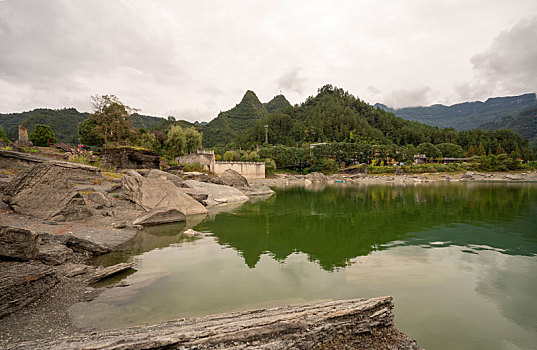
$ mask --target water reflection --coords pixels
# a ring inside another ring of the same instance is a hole
[[[496,249],[506,254],[533,255],[537,252],[537,238],[535,232],[537,214],[534,201],[537,194],[535,185],[528,184],[435,184],[430,186],[357,186],[353,187],[335,186],[318,188],[313,192],[308,189],[297,187],[278,191],[277,195],[264,202],[248,203],[234,211],[210,217],[195,229],[213,233],[220,244],[232,247],[240,252],[248,266],[255,267],[262,254],[268,252],[276,259],[282,261],[294,252],[303,252],[327,270],[347,266],[352,258],[397,245],[447,246],[452,245],[466,246],[469,253],[481,249]],[[431,227],[465,225],[463,229],[444,231],[428,231]],[[527,222],[519,222],[523,216]]]

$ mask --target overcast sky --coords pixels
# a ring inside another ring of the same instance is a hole
[[[488,97],[520,94],[537,91],[537,0],[386,0],[319,1],[239,0],[226,1],[72,0],[0,0],[0,112],[18,112],[39,107],[75,107],[82,111],[90,111],[89,96],[96,94],[114,94],[129,106],[141,109],[141,113],[159,116],[172,115],[182,119],[207,121],[238,103],[246,90],[253,90],[264,103],[281,91],[293,104],[302,102],[324,84],[333,84],[372,104],[379,102],[395,107],[456,103],[468,100],[483,100]]]

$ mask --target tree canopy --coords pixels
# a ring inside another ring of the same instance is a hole
[[[36,146],[40,146],[45,147],[49,145],[58,142],[52,129],[49,125],[41,125],[39,124],[35,126],[35,129],[29,136],[30,141]]]

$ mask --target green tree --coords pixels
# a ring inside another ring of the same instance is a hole
[[[91,97],[93,112],[90,117],[95,124],[95,128],[102,138],[105,145],[106,145],[110,142],[116,142],[120,143],[125,142],[129,134],[131,127],[131,114],[137,110],[125,105],[114,95],[104,95],[100,96],[96,95]]]
[[[57,142],[57,140],[51,127],[47,125],[38,124],[33,132],[29,136],[30,141],[36,146],[40,146],[44,147]]]
[[[465,153],[462,147],[458,145],[451,143],[442,143],[437,145],[437,147],[440,151],[441,152],[443,157],[460,158],[464,157]]]
[[[442,154],[440,150],[434,145],[430,143],[422,143],[418,145],[417,149],[418,153],[423,154],[430,158],[438,158],[442,156]]]
[[[104,140],[101,133],[97,129],[97,125],[94,119],[91,117],[78,124],[78,137],[81,144],[96,147],[102,147],[104,143]]]
[[[264,162],[265,162],[265,169],[266,173],[271,174],[275,172],[276,168],[276,164],[273,159],[267,158],[266,158]]]
[[[182,128],[178,125],[174,125],[167,131],[166,138],[164,142],[165,146],[170,157],[175,157],[183,154],[186,147],[186,139],[185,134]]]
[[[473,145],[470,145],[466,153],[467,158],[468,157],[472,157],[476,155],[476,151]]]
[[[0,139],[2,142],[9,143],[9,140],[6,133],[5,132],[4,128],[0,125]]]
[[[248,157],[249,161],[254,162],[258,162],[260,158],[259,154],[255,151],[254,151],[250,152],[250,153]]]
[[[224,153],[223,160],[226,161],[233,161],[235,157],[235,153],[232,151],[227,151]]]
[[[486,155],[486,151],[482,143],[480,143],[476,151],[476,154],[479,156],[484,156]]]
[[[201,134],[193,128],[189,128],[184,131],[185,141],[185,149],[186,153],[194,153],[201,146],[202,142],[202,134]]]
[[[154,133],[150,132],[149,133],[146,129],[142,128],[143,129],[140,129],[136,137],[135,141],[135,145],[140,147],[155,151],[156,153],[160,152],[161,146],[160,142],[157,139]]]
[[[496,155],[505,154],[506,154],[506,151],[500,146],[502,145],[498,145],[497,149],[496,150]]]

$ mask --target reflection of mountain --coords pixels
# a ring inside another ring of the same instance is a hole
[[[354,187],[329,187],[319,192],[311,192],[302,188],[296,188],[278,191],[276,196],[264,202],[246,204],[234,212],[217,215],[215,219],[203,222],[196,229],[214,233],[220,244],[231,246],[240,252],[249,266],[254,267],[262,254],[268,252],[281,261],[294,252],[303,252],[327,270],[347,265],[352,258],[370,253],[391,242],[401,241],[405,244],[422,244],[440,240],[463,246],[472,245],[487,245],[499,249],[506,249],[507,253],[530,255],[537,253],[534,230],[535,224],[528,225],[526,229],[512,232],[507,229],[495,230],[492,237],[488,236],[490,230],[476,233],[468,228],[488,224],[501,228],[510,227],[534,210],[537,196],[537,186],[526,184],[509,185],[501,184],[436,184],[431,186],[404,187],[382,186]],[[444,232],[434,237],[421,237],[419,233],[426,230]],[[431,228],[461,223],[445,230],[427,230]]]

